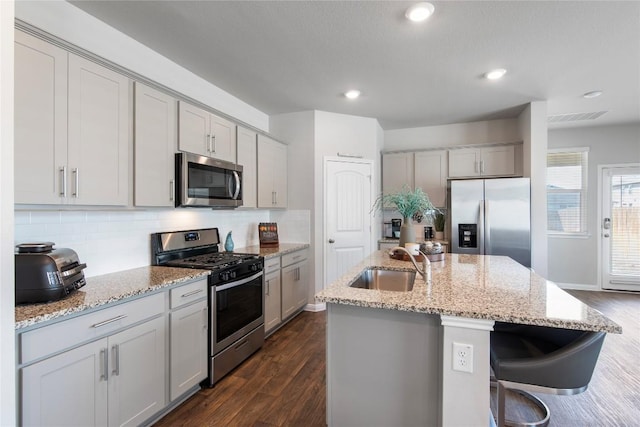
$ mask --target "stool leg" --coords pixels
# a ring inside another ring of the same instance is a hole
[[[505,427],[505,411],[506,413],[505,402],[506,389],[501,381],[497,381],[497,423],[498,427]]]

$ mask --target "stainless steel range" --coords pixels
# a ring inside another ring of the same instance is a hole
[[[209,282],[209,386],[213,385],[262,346],[264,342],[264,279],[263,275],[264,259],[258,255],[227,252],[219,252],[219,234],[217,228],[157,233],[151,235],[153,259],[153,265],[204,269],[212,270]]]

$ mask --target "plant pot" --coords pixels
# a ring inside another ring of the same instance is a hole
[[[436,231],[435,234],[435,239],[438,240],[444,240],[444,231]]]
[[[416,242],[415,228],[414,228],[411,217],[405,217],[401,226],[400,231],[399,246],[404,247],[405,243],[411,243]]]

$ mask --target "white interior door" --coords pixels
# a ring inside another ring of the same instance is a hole
[[[603,289],[631,290],[640,291],[640,165],[615,167],[602,167],[600,177],[601,198],[600,232],[602,285]]]
[[[371,206],[372,202],[372,161],[357,161],[325,160],[325,286],[334,281],[371,252],[372,226]]]

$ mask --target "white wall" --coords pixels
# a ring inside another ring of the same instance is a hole
[[[548,277],[548,263],[547,236],[546,232],[547,226],[546,171],[547,135],[547,114],[546,101],[531,102],[518,118],[518,125],[523,143],[523,166],[524,176],[530,178],[531,192],[531,267],[541,276]]]
[[[640,123],[611,126],[601,126],[566,129],[550,130],[548,136],[548,144],[550,148],[589,147],[588,162],[587,229],[588,238],[562,238],[550,236],[548,240],[549,264],[549,278],[559,283],[596,288],[598,284],[597,269],[600,261],[597,257],[597,245],[599,226],[597,222],[598,200],[597,188],[598,178],[598,166],[608,164],[640,163]]]
[[[24,1],[16,2],[15,17],[51,34],[174,90],[259,129],[268,132],[269,119],[266,114],[219,88],[206,81],[189,71],[67,2],[58,0],[46,1]]]
[[[13,128],[13,66],[14,62],[13,49],[14,44],[13,37],[14,7],[13,1],[3,0],[0,4],[0,237],[0,378],[0,425],[5,426],[16,425],[15,349],[14,270],[13,228],[14,224],[13,201]]]
[[[384,151],[409,150],[415,150],[438,147],[448,147],[477,144],[511,142],[521,141],[521,136],[518,129],[518,121],[514,119],[496,120],[423,127],[389,130],[384,132]]]

